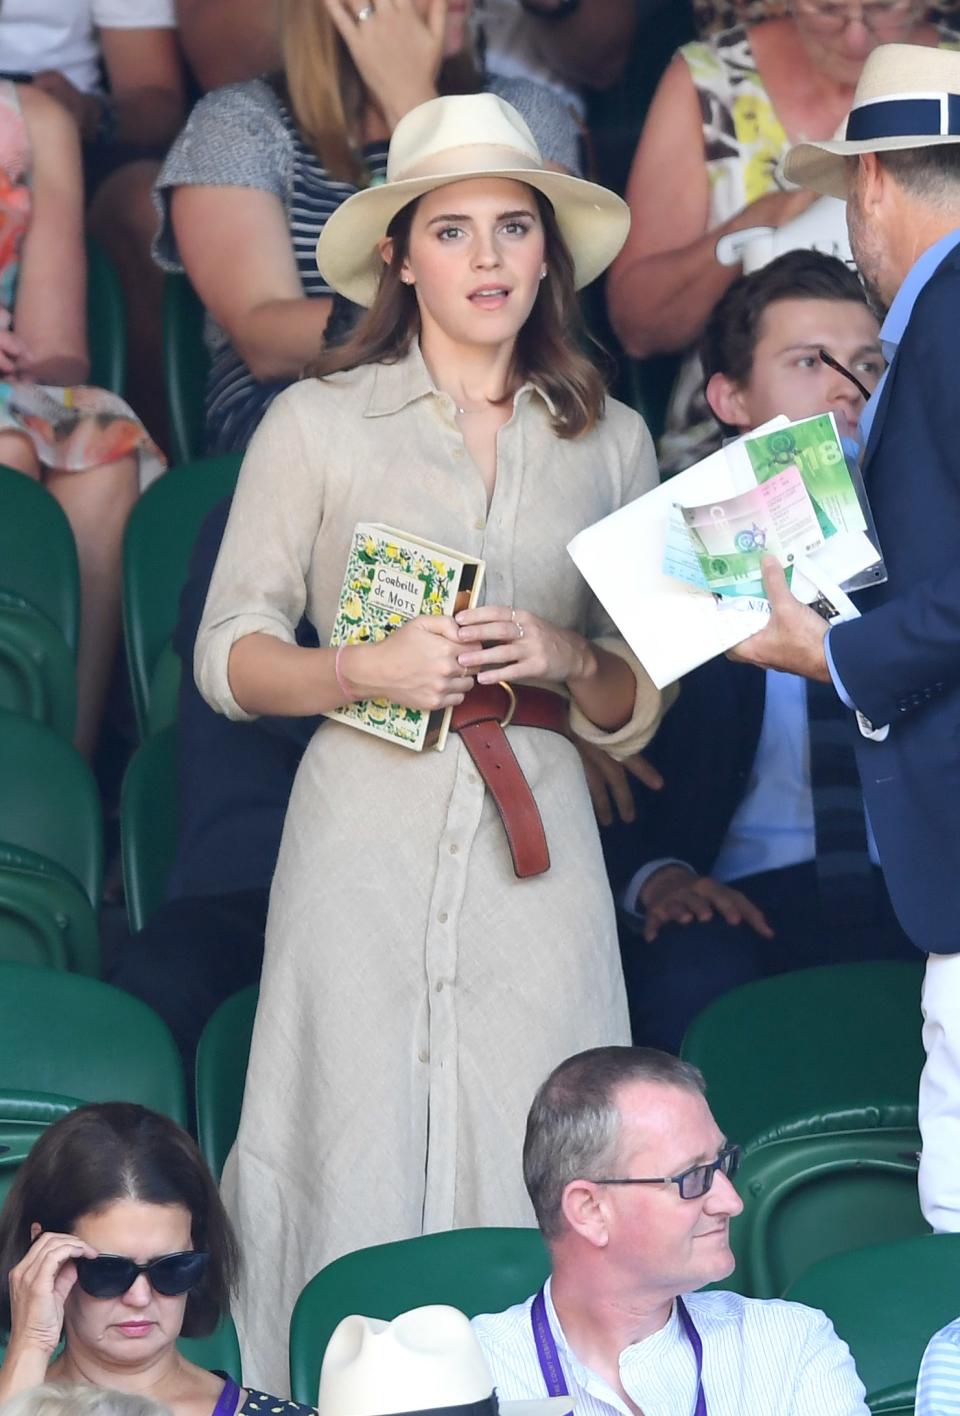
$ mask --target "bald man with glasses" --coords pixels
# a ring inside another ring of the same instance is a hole
[[[728,1224],[744,1207],[732,1183],[741,1152],[720,1131],[706,1102],[700,1071],[669,1054],[646,1048],[605,1047],[578,1054],[559,1065],[539,1089],[528,1116],[523,1162],[526,1185],[552,1259],[552,1275],[538,1294],[505,1312],[473,1319],[501,1400],[568,1396],[578,1416],[865,1416],[864,1391],[848,1349],[823,1313],[779,1300],[761,1301],[722,1291],[697,1292],[703,1285],[728,1279],[734,1268]]]

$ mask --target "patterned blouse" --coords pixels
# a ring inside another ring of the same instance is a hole
[[[689,69],[699,99],[710,194],[707,230],[716,228],[761,196],[777,189],[776,169],[790,142],[768,95],[756,64],[747,27],[741,25],[706,41],[691,42],[679,50]],[[661,470],[666,474],[681,470],[718,448],[723,436],[703,396],[702,366],[695,352],[684,359],[671,397],[664,434],[659,447]],[[960,33],[939,25],[940,47],[960,46]]]

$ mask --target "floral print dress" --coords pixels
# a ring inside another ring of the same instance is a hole
[[[707,41],[685,44],[679,51],[689,69],[699,100],[710,196],[707,230],[713,230],[765,194],[777,190],[777,167],[790,142],[771,102],[757,68],[747,27],[740,25]],[[672,394],[659,450],[662,473],[668,474],[684,469],[720,446],[723,435],[704,398],[702,369],[698,356],[691,352],[684,359]],[[960,34],[940,24],[938,28],[942,48],[960,45]]]
[[[141,488],[161,473],[166,462],[129,406],[121,398],[105,390],[89,386],[61,387],[38,384],[14,377],[0,378],[0,434],[11,430],[28,436],[41,463],[49,469],[78,472],[134,454],[138,461]],[[31,220],[32,202],[30,183],[31,152],[29,138],[14,83],[0,80],[0,328],[13,328],[20,249]]]

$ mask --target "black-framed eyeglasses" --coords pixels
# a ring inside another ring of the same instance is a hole
[[[77,1258],[75,1262],[79,1287],[92,1298],[117,1298],[127,1292],[141,1274],[145,1274],[154,1291],[165,1296],[179,1296],[187,1292],[200,1282],[208,1266],[209,1255],[206,1251],[192,1250],[161,1256],[145,1264],[139,1264],[127,1257],[102,1254],[94,1258]]]
[[[681,1199],[693,1199],[702,1197],[711,1189],[714,1177],[718,1171],[728,1178],[732,1178],[739,1166],[742,1156],[742,1148],[736,1144],[724,1148],[713,1162],[694,1166],[676,1176],[639,1178],[605,1178],[596,1180],[592,1183],[608,1185],[638,1185],[677,1184]]]

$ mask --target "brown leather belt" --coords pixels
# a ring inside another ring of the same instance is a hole
[[[543,729],[568,735],[568,703],[552,691],[521,685],[477,685],[453,711],[449,728],[459,734],[498,809],[510,849],[516,876],[526,878],[546,872],[550,866],[550,857],[542,820],[533,794],[503,730],[508,725]]]

